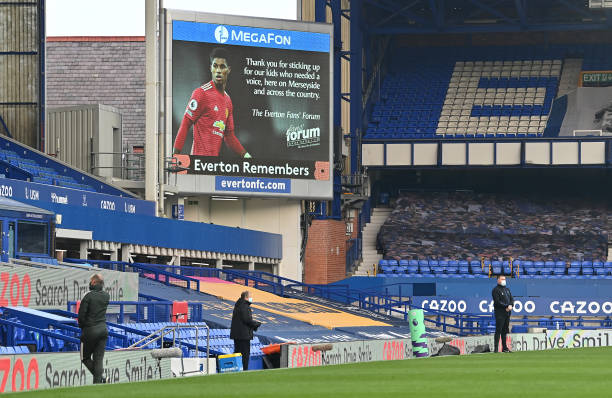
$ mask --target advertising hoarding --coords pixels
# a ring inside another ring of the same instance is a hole
[[[291,345],[287,346],[286,367],[293,368],[358,363],[378,361],[411,359],[413,355],[412,348],[412,343],[410,339],[395,339],[393,340],[369,340],[315,344],[311,344]],[[282,358],[280,363],[285,364]]]
[[[21,355],[5,355],[0,358],[0,393],[38,390],[63,387],[75,387],[93,384],[93,375],[81,364],[79,352],[69,352],[67,353],[41,353]],[[137,350],[135,351],[110,351],[105,353],[103,375],[109,383],[115,383],[145,381],[168,378],[172,377],[170,358],[155,359],[151,357],[150,350]]]
[[[51,204],[65,206],[75,206],[80,208],[97,209],[116,213],[155,216],[155,202],[142,200],[119,196],[79,190],[52,185],[43,184],[11,179],[3,179],[0,185],[0,196],[5,197],[35,206],[46,208],[46,204]]]
[[[612,312],[612,300],[593,298],[558,298],[536,297],[516,297],[513,309],[513,315],[564,316],[610,316]],[[420,296],[414,296],[411,303],[426,310],[443,311],[468,314],[487,315],[493,313],[493,299],[462,297]]]
[[[66,309],[69,301],[79,301],[89,290],[89,283],[91,276],[95,273],[101,273],[104,278],[104,290],[109,293],[111,301],[138,301],[138,273],[128,273],[92,268],[91,271],[73,268],[59,269],[44,269],[15,265],[1,264],[0,269],[0,307],[16,307],[20,306],[35,309]]]
[[[331,25],[185,12],[167,10],[167,75],[167,108],[172,110],[165,124],[171,138],[165,141],[170,144],[176,174],[171,177],[170,183],[177,185],[180,193],[240,196],[263,196],[332,199],[332,153],[332,30]]]

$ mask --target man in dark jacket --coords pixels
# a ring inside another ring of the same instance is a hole
[[[506,276],[500,275],[497,279],[497,286],[492,291],[492,295],[494,303],[494,309],[496,325],[496,329],[494,337],[494,352],[498,352],[498,347],[500,336],[502,341],[502,351],[507,353],[512,352],[507,348],[506,338],[509,331],[509,324],[512,308],[514,301],[510,291],[506,286]]]
[[[252,300],[249,291],[244,291],[235,304],[233,312],[231,327],[230,338],[234,340],[234,352],[242,354],[243,370],[248,370],[248,366],[250,355],[250,342],[253,338],[253,331],[258,329],[261,323],[253,320],[251,306]]]
[[[78,325],[82,329],[81,338],[81,361],[88,369],[93,374],[93,383],[104,383],[105,379],[102,377],[103,369],[103,359],[108,333],[106,322],[106,313],[110,297],[108,293],[103,290],[104,282],[101,274],[96,274],[91,277],[89,287],[90,291],[85,295],[81,301],[78,313]]]

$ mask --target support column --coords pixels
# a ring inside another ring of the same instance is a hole
[[[341,0],[333,0],[331,3],[332,22],[334,27],[334,45],[333,88],[333,140],[334,150],[333,159],[334,165],[342,162],[342,156],[343,136],[341,116],[342,90],[341,78],[342,74],[342,27]],[[334,166],[334,171],[332,174],[334,189],[331,213],[332,218],[338,219],[342,217],[341,202],[342,189],[341,174]]]
[[[88,257],[88,241],[82,240],[80,243],[79,253],[80,259],[87,259]]]
[[[118,250],[116,249],[114,250],[112,250],[110,254],[110,260],[113,261],[118,261]]]
[[[250,271],[254,271],[255,269],[255,262],[252,261],[248,263],[248,270]]]
[[[350,88],[350,123],[351,153],[350,151],[351,174],[355,174],[359,172],[359,154],[360,150],[359,146],[361,141],[359,136],[362,132],[363,107],[362,104],[362,79],[363,75],[362,68],[363,34],[360,25],[362,2],[361,0],[350,0]]]
[[[222,269],[223,267],[223,260],[221,259],[216,259],[216,263],[215,265],[217,269]]]
[[[182,265],[181,264],[182,255],[181,257],[181,255],[178,255],[174,256],[174,261],[173,265],[178,266]]]
[[[145,178],[145,199],[156,202],[158,208],[158,183],[159,179],[158,172],[158,125],[157,82],[158,70],[157,53],[156,49],[157,45],[157,0],[145,0],[145,57],[146,61],[145,76],[145,165],[146,169]]]
[[[124,262],[128,263],[130,262],[131,254],[129,249],[130,245],[125,244],[121,246],[121,261]]]

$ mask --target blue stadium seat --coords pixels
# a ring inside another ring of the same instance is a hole
[[[594,269],[591,267],[583,267],[582,270],[582,274],[587,276],[595,274],[594,273]]]
[[[419,262],[416,260],[409,260],[409,265],[412,266],[417,266],[417,267],[419,266]]]
[[[545,267],[539,269],[539,273],[540,275],[549,276],[553,274],[553,268],[549,268]]]
[[[385,266],[389,265],[388,261],[384,259],[380,259],[382,260],[379,260],[379,266]]]
[[[601,267],[597,267],[599,268],[594,268],[595,274],[598,276],[604,276],[608,274],[608,272],[605,268]]]
[[[443,267],[435,266],[430,268],[435,275],[439,276],[438,275],[444,274],[445,270]]]
[[[399,261],[399,265],[403,267],[407,267],[409,264],[410,263],[406,260],[403,260],[403,259]]]
[[[506,275],[511,275],[513,270],[511,269],[509,261],[504,261],[502,262],[502,266],[503,274]]]
[[[431,267],[430,269],[429,265],[423,265],[425,266],[420,266],[420,273],[423,274],[431,274]]]
[[[392,260],[388,260],[388,265],[391,266],[398,266],[398,261],[393,259]]]
[[[502,273],[502,262],[500,261],[494,260],[496,261],[492,261],[491,267],[492,271],[492,274],[497,275],[503,274]]]
[[[534,276],[537,274],[537,270],[535,267],[531,266],[527,266],[523,268],[523,274],[525,275]]]
[[[555,267],[553,270],[553,275],[558,275],[556,276],[564,275],[565,273],[565,268],[563,267]]]
[[[555,262],[553,261],[547,261],[544,263],[544,267],[547,268],[554,268],[555,266]]]
[[[459,274],[464,275],[470,274],[469,273],[469,269],[467,265],[462,265],[464,266],[459,266]]]
[[[568,275],[573,276],[579,276],[580,274],[581,269],[578,267],[571,267],[567,269]]]
[[[604,263],[601,261],[593,261],[593,268],[602,268],[604,267]]]

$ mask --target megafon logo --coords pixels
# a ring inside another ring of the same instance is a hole
[[[216,28],[214,33],[216,41],[220,43],[224,43],[228,41],[229,35],[228,29],[224,26],[221,25]]]
[[[287,129],[286,133],[287,147],[291,147],[304,148],[309,147],[316,146],[320,145],[320,128],[318,127],[305,129],[303,125],[298,126],[291,126]]]

